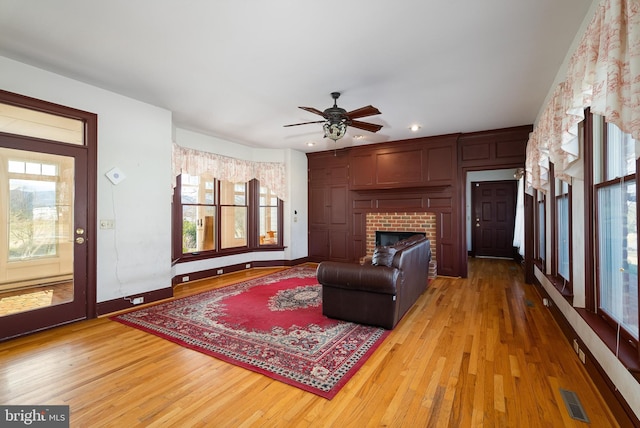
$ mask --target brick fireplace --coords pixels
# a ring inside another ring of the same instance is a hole
[[[436,215],[433,213],[417,212],[388,212],[384,213],[366,213],[366,247],[367,255],[372,255],[375,247],[375,231],[417,232],[424,233],[431,243],[432,260],[430,266],[429,273],[429,277],[433,278],[437,275],[436,230]]]

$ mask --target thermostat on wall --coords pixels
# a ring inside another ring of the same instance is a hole
[[[106,177],[115,185],[119,184],[122,181],[127,177],[125,175],[119,168],[115,167],[105,173]]]

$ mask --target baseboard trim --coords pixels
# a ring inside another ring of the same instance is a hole
[[[294,260],[281,260],[255,261],[218,267],[211,269],[180,274],[172,278],[172,287],[184,283],[219,276],[225,274],[246,270],[253,268],[264,267],[293,266],[307,262],[307,257]],[[188,277],[188,281],[183,281],[183,277]]]
[[[168,287],[166,288],[160,289],[129,296],[98,303],[96,307],[96,311],[98,316],[109,314],[115,312],[133,308],[140,305],[134,305],[132,302],[133,299],[142,297],[145,304],[151,303],[166,299],[173,297],[173,287]]]

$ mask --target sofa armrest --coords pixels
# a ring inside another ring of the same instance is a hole
[[[398,269],[392,267],[354,264],[328,261],[330,262],[323,262],[318,266],[316,276],[319,283],[326,286],[394,295],[396,294],[396,286],[400,273]]]

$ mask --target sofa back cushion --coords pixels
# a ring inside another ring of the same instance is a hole
[[[397,251],[394,247],[383,246],[379,246],[375,248],[372,259],[372,265],[379,266],[384,266],[391,267],[393,262],[394,257]]]

